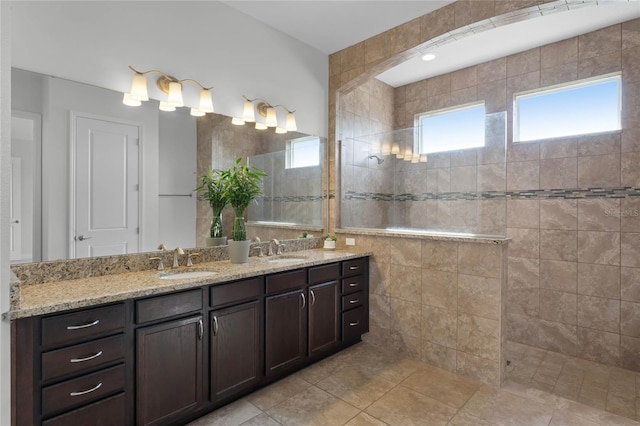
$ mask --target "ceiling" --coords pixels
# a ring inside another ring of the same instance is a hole
[[[377,78],[392,86],[396,87],[473,65],[572,37],[632,19],[640,17],[640,0],[628,0],[601,2],[595,7],[595,0],[582,2],[567,1],[570,9],[506,25],[449,43],[434,50],[436,60],[425,62],[416,57],[380,74]],[[346,1],[316,1],[312,0],[280,1],[225,1],[224,3],[326,54],[333,53],[451,3],[453,1],[376,1],[368,0]]]

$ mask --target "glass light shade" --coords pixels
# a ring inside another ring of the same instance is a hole
[[[411,163],[415,163],[414,164],[419,162],[420,156],[419,154],[413,154],[411,159]]]
[[[412,151],[410,148],[407,148],[404,153],[403,157],[404,161],[409,161],[411,160],[413,156]]]
[[[277,117],[275,109],[276,108],[270,107],[267,108],[267,113],[265,123],[268,127],[277,127],[278,123],[277,122]]]
[[[200,117],[205,115],[206,113],[196,108],[191,108],[190,111],[190,115],[196,117]]]
[[[140,106],[142,102],[141,100],[131,98],[131,96],[129,93],[125,93],[123,97],[123,104],[130,106]]]
[[[235,117],[233,117],[232,120],[232,124],[235,125],[243,125],[246,123],[243,120]]]
[[[294,113],[292,112],[288,112],[287,115],[285,129],[288,131],[297,131],[297,127]]]
[[[214,111],[212,100],[212,95],[210,90],[202,89],[200,93],[200,101],[199,105],[198,110],[204,113],[213,113]]]
[[[283,134],[287,133],[287,130],[285,128],[277,127],[276,126],[275,133],[279,134]]]
[[[168,104],[176,107],[180,107],[184,106],[182,94],[182,87],[180,83],[176,82],[169,82],[169,91],[167,101]]]
[[[419,162],[424,163],[426,163],[428,161],[427,154],[421,154],[420,157]]]
[[[269,127],[266,124],[262,123],[256,122],[255,127],[255,129],[260,130],[265,130]]]
[[[382,145],[381,154],[384,156],[390,155],[391,153],[391,147],[389,143],[385,142]]]
[[[394,155],[396,155],[400,153],[400,148],[398,143],[393,143],[391,147],[391,149],[390,153]]]
[[[243,112],[242,119],[245,122],[255,122],[255,115],[254,106],[252,102],[248,100],[245,100]]]
[[[136,100],[143,101],[147,101],[149,100],[147,88],[147,81],[144,75],[139,73],[135,73],[132,79],[131,89],[129,93],[130,98]]]
[[[172,105],[170,105],[165,101],[160,101],[159,108],[162,111],[170,112],[175,111],[176,107]]]

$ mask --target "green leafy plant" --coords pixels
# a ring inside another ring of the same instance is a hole
[[[224,208],[229,202],[225,193],[226,177],[221,170],[214,169],[209,167],[208,173],[202,176],[200,186],[196,188],[202,199],[208,201],[213,211],[213,217],[210,229],[210,238],[216,238],[223,237],[223,231],[222,212]]]
[[[244,219],[245,212],[250,203],[263,193],[262,184],[262,178],[268,174],[256,167],[246,164],[242,164],[242,158],[237,158],[234,166],[227,170],[222,171],[221,175],[225,180],[223,194],[226,198],[234,210],[235,218],[233,225],[232,236],[233,241],[243,241],[247,239],[245,224]]]
[[[337,237],[334,235],[327,234],[325,238],[326,241],[337,241]]]

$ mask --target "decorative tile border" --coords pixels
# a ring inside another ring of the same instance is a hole
[[[362,192],[346,191],[344,199],[349,200],[397,201],[455,200],[483,200],[506,199],[580,199],[603,198],[617,198],[640,197],[640,188],[636,187],[611,187],[609,188],[589,188],[532,190],[510,191],[455,192],[438,193],[400,194],[392,194],[368,192]]]
[[[256,198],[258,201],[273,202],[300,202],[317,201],[321,201],[326,198],[326,196],[320,195],[309,195],[307,196],[303,195],[301,196],[265,196]]]

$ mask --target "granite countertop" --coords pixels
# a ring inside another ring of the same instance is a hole
[[[20,286],[19,299],[3,317],[10,320],[68,310],[192,288],[278,272],[367,256],[372,253],[354,253],[340,250],[330,251],[316,249],[285,253],[285,255],[270,257],[250,257],[248,264],[232,264],[228,260],[195,264],[192,268],[180,267],[181,271],[215,270],[216,274],[204,277],[165,280],[158,278],[159,271],[149,270],[70,280],[65,280]],[[268,260],[288,257],[297,259],[281,263],[273,263]]]

